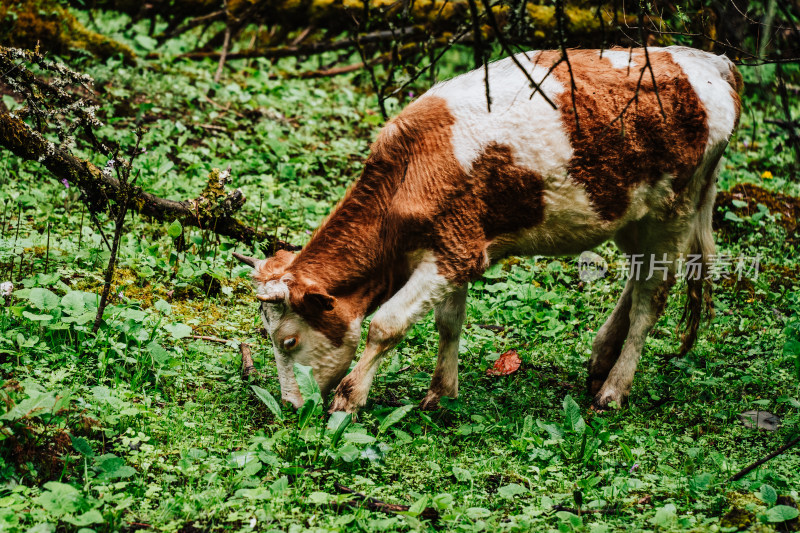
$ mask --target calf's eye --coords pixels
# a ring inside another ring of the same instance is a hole
[[[283,347],[288,350],[294,347],[297,343],[297,338],[295,337],[288,337],[290,338],[286,338],[283,342]]]

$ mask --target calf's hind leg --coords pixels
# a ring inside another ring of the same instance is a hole
[[[458,392],[458,358],[459,338],[465,315],[467,288],[466,284],[459,288],[435,307],[435,320],[439,336],[439,342],[437,363],[428,392],[419,406],[424,410],[432,410],[436,408],[441,397],[457,398]]]
[[[628,396],[646,338],[665,306],[669,291],[675,281],[672,265],[675,265],[676,254],[667,254],[669,264],[667,273],[659,272],[649,279],[631,279],[628,285],[632,285],[628,332],[621,353],[602,386],[594,397],[593,406],[596,410],[605,410],[613,400],[620,407]],[[640,276],[644,278],[648,277],[649,264],[645,260]],[[663,252],[646,257],[662,258]]]
[[[593,396],[597,394],[607,378],[609,373],[617,361],[630,328],[630,312],[632,300],[633,284],[632,280],[628,280],[622,294],[610,316],[598,331],[592,346],[592,353],[587,380],[588,393]]]

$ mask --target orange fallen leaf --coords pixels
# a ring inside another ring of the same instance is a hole
[[[515,349],[511,349],[502,354],[495,362],[493,367],[487,370],[487,375],[508,375],[517,371],[521,364],[521,360],[516,350]]]

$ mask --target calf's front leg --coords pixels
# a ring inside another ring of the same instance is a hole
[[[417,267],[405,285],[376,312],[370,324],[365,351],[351,373],[346,376],[339,385],[330,407],[329,412],[342,411],[350,413],[356,412],[365,405],[374,376],[385,354],[400,342],[412,326],[426,315],[437,304],[449,296],[458,287],[439,274],[434,254],[427,254]]]
[[[459,288],[435,307],[435,319],[439,337],[437,364],[431,382],[430,387],[420,406],[424,410],[432,410],[438,407],[439,400],[443,397],[457,398],[458,394],[458,358],[459,338],[465,315],[467,288],[466,284]]]

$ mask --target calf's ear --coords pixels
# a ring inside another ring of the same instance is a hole
[[[322,289],[312,285],[304,295],[304,300],[305,304],[320,311],[331,311],[335,306],[336,302],[336,298],[330,295]]]
[[[330,295],[323,289],[315,284],[296,283],[292,285],[290,293],[290,304],[303,314],[314,316],[322,314],[323,312],[333,310],[336,304],[336,298]]]

